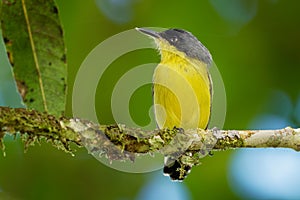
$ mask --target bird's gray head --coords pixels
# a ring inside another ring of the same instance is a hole
[[[194,36],[189,32],[181,29],[169,29],[165,31],[161,32],[156,32],[152,30],[141,28],[137,28],[137,30],[145,34],[155,38],[158,39],[163,39],[173,46],[179,51],[183,52],[189,57],[200,60],[204,62],[209,65],[211,64],[212,60],[211,54],[210,53],[206,47]]]

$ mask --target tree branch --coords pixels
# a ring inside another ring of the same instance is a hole
[[[34,145],[35,142],[39,142],[41,139],[45,139],[59,149],[72,153],[72,151],[69,144],[74,143],[79,146],[82,146],[80,139],[80,135],[72,129],[65,126],[65,124],[69,123],[69,119],[65,118],[57,118],[51,115],[33,110],[21,108],[15,108],[1,107],[0,105],[0,145],[4,151],[3,139],[6,133],[11,134],[15,136],[19,133],[24,141],[25,143],[25,150],[27,150],[29,146]]]
[[[222,150],[247,147],[251,148],[270,147],[281,148],[289,148],[300,151],[300,129],[293,129],[289,127],[277,130],[219,130],[215,129],[207,130],[200,129],[190,130],[185,130],[178,128],[148,131],[135,128],[129,128],[122,125],[99,125],[83,119],[55,118],[54,116],[28,109],[0,107],[0,144],[4,150],[3,139],[5,134],[8,133],[15,135],[19,132],[25,143],[25,150],[30,146],[44,138],[58,148],[71,153],[70,143],[74,143],[79,147],[85,146],[90,153],[105,156],[112,160],[122,160],[127,159],[134,160],[136,154],[149,153],[159,151],[164,154],[172,154],[178,151],[182,153],[189,152],[198,152],[203,155],[212,150]]]

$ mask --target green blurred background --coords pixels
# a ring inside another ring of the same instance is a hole
[[[299,125],[296,114],[291,112],[284,115],[287,105],[278,100],[274,92],[279,91],[291,102],[291,107],[297,104],[300,91],[298,81],[300,70],[300,25],[299,14],[300,2],[296,0],[285,1],[281,0],[208,0],[199,1],[193,0],[182,1],[138,0],[98,0],[74,1],[57,0],[65,33],[65,39],[68,51],[68,96],[67,115],[72,116],[72,86],[78,69],[89,52],[102,41],[120,32],[137,27],[161,27],[168,28],[175,27],[185,29],[193,33],[210,51],[222,75],[226,89],[227,101],[227,114],[224,129],[239,129],[254,128],[250,125],[257,117],[267,113],[274,113],[287,119],[295,126]],[[20,140],[6,137],[6,157],[0,157],[0,199],[112,199],[116,200],[135,199],[146,199],[147,188],[158,195],[180,192],[176,199],[231,199],[248,198],[244,196],[238,196],[228,174],[230,169],[233,151],[216,152],[214,156],[204,158],[201,165],[194,168],[184,183],[171,183],[160,171],[144,174],[130,174],[114,170],[104,165],[88,154],[85,149],[78,149],[74,157],[56,149],[45,143],[31,147],[27,153],[23,154],[23,145]],[[115,61],[100,81],[96,96],[98,116],[101,123],[114,123],[110,108],[110,96],[114,85],[120,76],[133,67],[140,64],[159,61],[159,55],[153,50],[147,49],[127,54]],[[150,85],[145,85],[135,92],[129,107],[133,118],[140,126],[149,123],[148,110],[152,102]],[[4,77],[10,77],[10,73],[1,73],[0,101],[3,105],[18,106],[18,97],[11,94],[11,90],[3,89],[7,81]],[[166,185],[170,186],[165,191],[161,191]],[[3,53],[0,64],[4,63]],[[278,102],[274,107],[271,102]]]

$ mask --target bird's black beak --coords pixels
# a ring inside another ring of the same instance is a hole
[[[141,28],[136,28],[136,30],[142,33],[155,38],[160,38],[161,37],[159,33],[159,32],[154,31],[149,29]]]

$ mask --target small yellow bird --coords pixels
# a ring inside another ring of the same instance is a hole
[[[172,128],[176,127],[186,129],[192,129],[199,128],[206,129],[210,120],[212,99],[212,80],[208,68],[212,62],[212,58],[207,48],[194,36],[190,32],[180,29],[171,29],[161,32],[157,32],[152,30],[141,28],[137,28],[137,30],[153,38],[157,44],[161,57],[161,61],[156,68],[153,77],[153,90],[154,108],[156,121],[159,128]],[[183,180],[189,172],[191,168],[178,160],[174,159],[168,159],[168,156],[165,161],[164,173],[169,175],[174,180]]]

